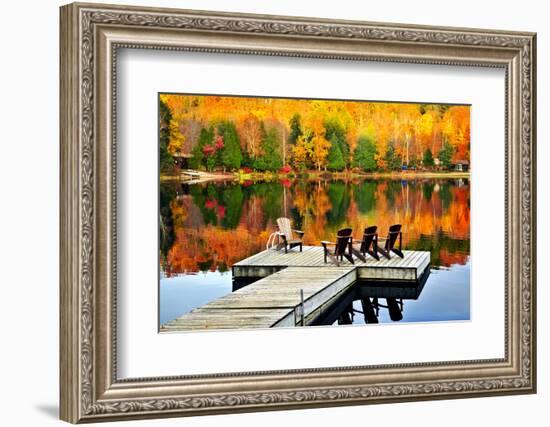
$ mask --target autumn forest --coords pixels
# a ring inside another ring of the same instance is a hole
[[[462,105],[403,103],[224,96],[212,96],[161,94],[159,102],[160,148],[161,172],[172,173],[179,168],[208,171],[265,171],[289,173],[307,170],[335,172],[350,171],[363,172],[407,170],[451,170],[458,163],[468,162],[470,153],[470,107]]]

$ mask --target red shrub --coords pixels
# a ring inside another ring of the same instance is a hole
[[[292,183],[292,181],[286,178],[284,178],[280,180],[280,182],[284,187],[289,188],[291,187]]]
[[[206,145],[203,147],[203,151],[204,155],[208,157],[209,156],[215,153],[216,149],[214,146],[210,145]]]
[[[224,147],[224,143],[223,138],[222,136],[217,136],[215,139],[215,148],[218,149],[222,149]]]
[[[217,204],[217,201],[215,200],[208,199],[205,203],[205,208],[209,209],[213,209],[216,208]]]
[[[292,169],[290,165],[286,165],[280,168],[280,173],[288,174],[289,173],[293,170]]]

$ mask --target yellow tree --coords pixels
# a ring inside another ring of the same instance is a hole
[[[327,162],[330,146],[330,142],[325,139],[325,130],[323,116],[318,112],[316,112],[309,117],[308,116],[307,125],[309,130],[311,141],[310,139],[311,147],[311,159],[315,167],[319,170],[324,167],[326,169]]]
[[[251,157],[257,157],[260,153],[260,145],[262,136],[262,132],[261,123],[255,115],[249,114],[245,119],[241,121],[241,125],[239,127],[239,133],[241,137],[241,142],[244,146]]]
[[[413,142],[413,138],[417,135],[417,122],[420,116],[418,104],[398,104],[397,108],[399,119],[399,131],[402,144],[402,163],[408,165],[410,162],[410,153],[415,151],[410,149]]]
[[[169,142],[167,148],[168,152],[173,155],[180,153],[183,147],[185,140],[185,136],[181,134],[180,129],[180,124],[177,116],[170,121],[169,128]]]
[[[308,159],[310,159],[312,154],[312,145],[311,138],[307,135],[301,135],[297,140],[296,144],[292,147],[293,161],[295,165],[302,169],[307,167],[308,163]]]

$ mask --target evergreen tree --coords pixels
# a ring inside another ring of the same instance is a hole
[[[234,123],[228,122],[219,126],[218,131],[223,139],[223,148],[221,148],[221,162],[224,167],[232,170],[240,168],[243,159],[238,135]]]
[[[190,165],[192,169],[202,169],[205,165],[205,155],[203,150],[205,146],[211,144],[213,140],[214,134],[212,129],[202,128],[200,132],[199,139],[197,145],[193,148],[191,153],[192,157],[190,160]]]
[[[340,171],[344,169],[346,165],[344,159],[340,146],[335,136],[334,135],[330,141],[331,143],[327,159],[328,169],[332,171]]]
[[[350,158],[350,151],[348,142],[346,137],[346,133],[340,122],[334,119],[330,119],[325,121],[324,125],[325,129],[325,138],[332,143],[336,143],[341,151],[345,166],[349,166]]]
[[[301,127],[301,119],[300,114],[296,113],[291,117],[290,122],[290,128],[289,143],[293,145],[295,145],[298,139],[303,133]]]
[[[250,156],[248,152],[245,149],[242,153],[242,156],[241,167],[248,167],[252,168],[253,166],[253,160]]]
[[[168,147],[170,135],[170,123],[172,119],[172,114],[168,106],[163,101],[159,101],[159,117],[160,123],[159,146],[159,155],[160,171],[170,171],[174,166],[174,158],[168,151]]]
[[[213,154],[207,155],[206,158],[206,169],[209,171],[213,171],[215,167],[217,162],[216,155],[214,152]]]
[[[442,165],[445,169],[450,169],[450,168],[452,164],[452,157],[454,153],[454,149],[452,145],[447,141],[445,141],[442,148],[439,153],[439,158]]]
[[[275,128],[271,128],[266,132],[261,144],[263,154],[254,160],[254,167],[259,170],[275,171],[279,169],[283,166],[280,151],[280,145],[279,136]]]
[[[395,147],[393,142],[390,142],[388,146],[384,157],[384,161],[386,162],[386,167],[390,170],[396,170],[400,169],[401,165],[401,163],[399,158],[396,154],[396,152]]]
[[[435,164],[432,152],[431,152],[430,148],[427,148],[424,153],[423,158],[423,165],[429,167],[433,167]]]
[[[357,145],[354,151],[353,166],[358,167],[368,172],[375,170],[377,166],[375,158],[377,151],[374,142],[370,137],[366,136],[360,136],[358,140]]]

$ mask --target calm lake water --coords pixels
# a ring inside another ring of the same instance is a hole
[[[375,297],[366,289],[358,300],[351,296],[342,316],[328,323],[349,324],[470,320],[470,189],[468,179],[423,179],[405,180],[373,179],[349,181],[335,180],[284,180],[272,182],[213,182],[189,185],[178,183],[162,183],[160,187],[161,236],[160,241],[161,278],[160,283],[160,320],[162,324],[232,291],[231,265],[264,249],[269,235],[276,230],[276,219],[282,215],[291,218],[294,228],[303,230],[305,245],[319,245],[320,240],[332,240],[338,229],[349,225],[358,239],[366,225],[378,225],[380,234],[384,234],[392,223],[403,223],[403,245],[405,249],[431,251],[432,270],[416,299]]]

